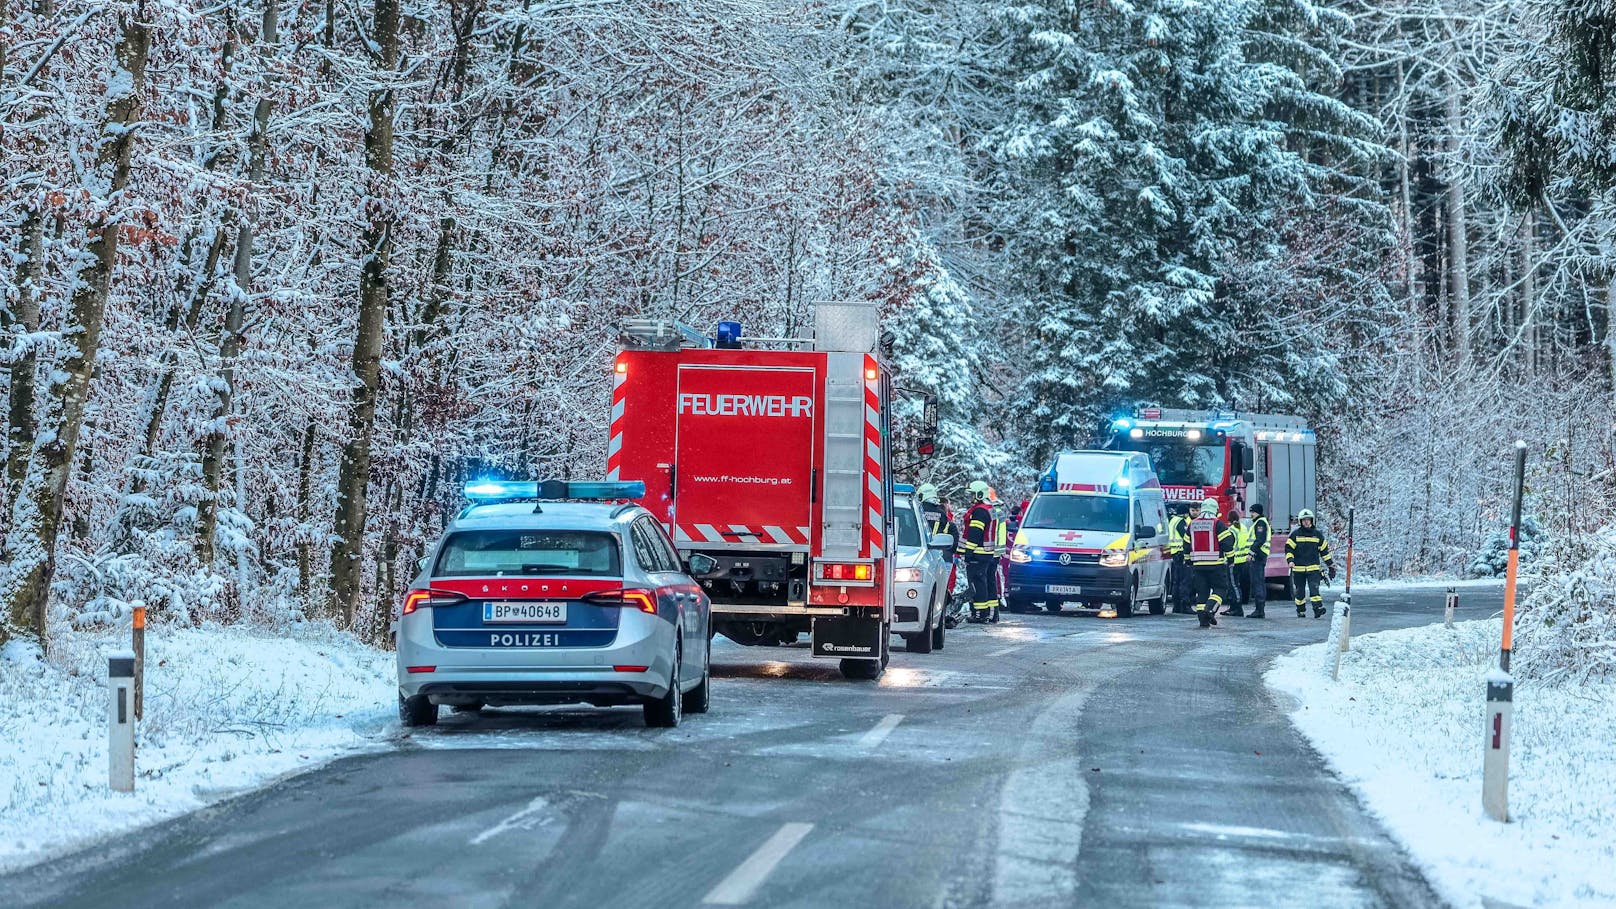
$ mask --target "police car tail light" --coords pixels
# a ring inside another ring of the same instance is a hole
[[[457,604],[467,599],[464,595],[450,591],[427,589],[410,591],[404,598],[401,614],[406,615],[413,613],[423,606],[448,606]]]
[[[1100,556],[1099,562],[1102,566],[1111,567],[1120,567],[1127,564],[1127,553],[1122,550],[1105,550]]]
[[[613,665],[613,670],[617,672],[630,673],[640,673],[648,671],[649,665]]]
[[[865,563],[815,562],[814,575],[816,581],[835,584],[869,585],[873,583],[873,565]]]
[[[657,611],[655,591],[640,589],[619,589],[590,593],[581,598],[583,602],[596,606],[632,608],[645,613],[655,615]]]

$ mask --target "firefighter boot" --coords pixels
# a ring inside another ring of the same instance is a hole
[[[986,621],[991,624],[997,624],[999,621],[999,609],[996,605],[989,608]]]
[[[1197,604],[1194,611],[1200,628],[1206,628],[1210,627],[1212,623],[1209,619],[1209,613],[1205,606],[1201,604]]]
[[[1326,611],[1322,601],[1318,601],[1313,604],[1313,617],[1316,619],[1324,617]]]

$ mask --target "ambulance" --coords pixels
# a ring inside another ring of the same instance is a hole
[[[1009,553],[1005,603],[1011,611],[1026,611],[1037,605],[1055,613],[1067,605],[1098,611],[1101,617],[1125,617],[1143,609],[1157,615],[1166,611],[1168,522],[1164,494],[1147,454],[1109,451],[1073,451],[1058,455],[1023,515]]]
[[[646,494],[636,501],[663,522],[685,568],[710,599],[714,631],[745,646],[786,645],[809,633],[813,657],[837,659],[844,677],[878,678],[888,661],[893,608],[895,541],[889,447],[893,388],[889,372],[878,356],[878,313],[874,303],[819,303],[812,338],[748,338],[735,322],[721,322],[711,338],[691,327],[660,320],[631,319],[622,326],[623,349],[615,358],[606,474],[611,481],[643,481]]]

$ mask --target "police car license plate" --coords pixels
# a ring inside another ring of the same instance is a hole
[[[567,619],[567,604],[563,602],[496,602],[483,603],[483,622],[488,623],[565,623]]]
[[[1080,586],[1072,585],[1046,585],[1046,593],[1053,594],[1072,595],[1081,594],[1082,591]]]

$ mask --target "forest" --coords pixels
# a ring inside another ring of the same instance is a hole
[[[0,635],[49,643],[51,628],[119,621],[138,603],[173,623],[330,620],[380,642],[403,588],[471,476],[595,477],[603,464],[610,364],[622,318],[668,316],[705,329],[728,318],[761,335],[796,335],[816,300],[875,299],[884,311],[886,357],[903,382],[941,401],[940,455],[917,476],[954,489],[981,475],[1003,488],[1024,487],[1057,449],[1089,445],[1108,414],[1140,403],[1301,414],[1320,430],[1324,522],[1338,531],[1353,508],[1361,571],[1383,577],[1480,572],[1501,543],[1514,440],[1528,441],[1532,639],[1579,672],[1613,669],[1616,520],[1616,281],[1611,258],[1616,215],[1616,3],[1605,0],[240,0],[0,0],[0,384],[7,390]]]

